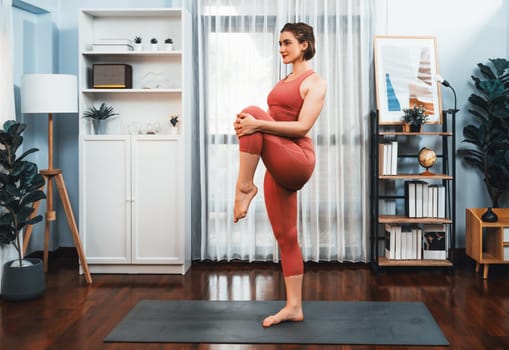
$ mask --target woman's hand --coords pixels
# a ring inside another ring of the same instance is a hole
[[[258,131],[258,122],[251,114],[247,113],[239,113],[234,123],[233,122],[234,129],[238,137],[252,134]]]

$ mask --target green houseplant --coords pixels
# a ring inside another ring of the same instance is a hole
[[[82,117],[91,119],[93,123],[94,134],[100,134],[104,133],[104,121],[118,114],[114,112],[114,108],[103,101],[98,109],[94,106],[90,106],[84,113]]]
[[[425,113],[425,107],[421,105],[415,105],[411,108],[407,108],[402,110],[404,114],[402,120],[405,124],[409,126],[410,131],[420,131],[421,127],[429,118]]]
[[[39,150],[31,147],[18,157],[17,152],[23,141],[22,133],[26,129],[26,125],[12,120],[5,122],[0,133],[0,164],[2,168],[0,172],[0,244],[13,244],[18,254],[18,259],[5,263],[2,278],[2,296],[7,299],[14,300],[30,299],[41,295],[45,288],[44,279],[44,269],[40,259],[23,259],[23,254],[20,235],[25,227],[38,223],[43,219],[41,215],[33,216],[34,209],[33,204],[38,201],[45,198],[44,192],[40,190],[45,184],[44,178],[39,172],[36,164],[25,159],[28,155]]]
[[[134,40],[134,50],[137,51],[142,51],[143,46],[142,43],[142,37],[138,36],[135,36],[133,42]]]
[[[171,38],[166,38],[164,41],[166,50],[169,51],[173,50],[173,39]]]
[[[473,123],[465,126],[463,130],[464,142],[468,143],[471,147],[461,148],[458,152],[466,164],[476,169],[481,173],[492,203],[492,207],[498,208],[501,196],[509,190],[509,61],[503,58],[490,59],[488,64],[478,63],[480,76],[471,76],[478,93],[472,93],[468,99],[471,105],[469,112],[473,119]]]

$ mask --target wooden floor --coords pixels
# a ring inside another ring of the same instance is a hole
[[[142,299],[250,300],[275,300],[284,298],[284,289],[279,265],[259,263],[194,263],[187,275],[93,275],[94,283],[89,287],[77,273],[77,258],[67,256],[54,256],[50,263],[50,270],[47,275],[47,288],[43,297],[33,301],[13,303],[0,300],[0,349],[63,349],[183,349],[187,350],[252,349],[260,350],[375,349],[509,349],[509,265],[492,267],[487,282],[475,273],[472,262],[462,263],[452,275],[445,270],[391,270],[376,274],[365,264],[316,263],[306,264],[304,300],[416,301],[422,301],[427,306],[451,344],[449,347],[327,346],[310,345],[172,344],[105,344],[102,340],[136,303]]]

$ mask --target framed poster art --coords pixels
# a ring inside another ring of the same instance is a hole
[[[442,112],[440,84],[437,80],[438,72],[436,41],[433,37],[376,36],[374,43],[376,98],[380,124],[402,124],[403,109],[411,108],[417,105],[423,106],[428,117],[426,123],[433,124],[442,123]]]

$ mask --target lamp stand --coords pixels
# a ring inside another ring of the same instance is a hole
[[[46,181],[46,203],[45,224],[44,247],[44,268],[47,273],[48,267],[48,254],[50,230],[51,222],[56,220],[56,213],[53,204],[53,181],[55,181],[59,194],[67,219],[68,224],[72,234],[74,242],[87,283],[91,284],[92,280],[85,257],[80,238],[79,233],[73,213],[70,201],[63,177],[62,170],[53,168],[53,115],[49,112],[48,123],[48,169],[40,170]],[[26,230],[23,245],[23,253],[25,253],[32,231],[32,227],[30,224]],[[40,200],[34,204],[34,211],[32,217],[37,214],[40,202]]]

